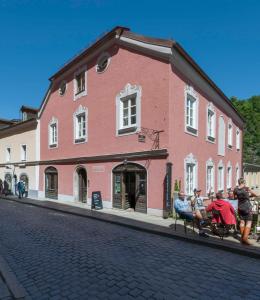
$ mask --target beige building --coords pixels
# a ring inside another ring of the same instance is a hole
[[[260,165],[245,163],[244,164],[244,177],[246,181],[247,186],[256,191],[257,194],[260,194]]]
[[[0,178],[2,181],[6,180],[8,184],[8,192],[15,194],[16,190],[16,184],[19,180],[23,180],[25,183],[25,187],[29,197],[37,198],[38,194],[38,179],[39,169],[37,161],[39,161],[39,129],[37,126],[37,110],[23,106],[21,109],[22,116],[22,120],[14,120],[10,121],[4,120],[0,120]]]

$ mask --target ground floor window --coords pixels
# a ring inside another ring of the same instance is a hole
[[[56,168],[52,167],[48,167],[45,171],[45,197],[47,198],[58,199],[58,172]]]
[[[222,191],[220,190],[224,191],[224,167],[222,163],[219,163],[218,168],[218,191]]]
[[[144,167],[133,163],[118,165],[113,171],[113,207],[123,209],[132,209],[138,212],[147,213],[147,173]]]

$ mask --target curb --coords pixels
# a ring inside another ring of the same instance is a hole
[[[224,240],[225,244],[219,239],[212,240],[203,238],[203,239],[196,235],[192,236],[179,234],[175,232],[170,228],[165,227],[158,225],[153,224],[131,219],[126,218],[121,216],[117,216],[107,213],[101,213],[97,211],[76,207],[60,203],[44,201],[46,204],[41,203],[37,203],[38,200],[29,199],[26,201],[19,199],[4,196],[0,198],[22,204],[29,205],[38,207],[68,214],[92,219],[104,222],[126,227],[136,230],[148,233],[162,236],[188,242],[199,245],[209,247],[215,249],[222,250],[253,258],[260,259],[260,249],[253,246],[249,248],[240,244],[236,244],[236,246],[229,241],[225,241]]]
[[[5,259],[1,256],[0,257],[0,273],[5,283],[11,294],[14,299],[23,299],[28,295],[26,291],[23,286],[19,283],[14,273],[10,268],[8,264]]]

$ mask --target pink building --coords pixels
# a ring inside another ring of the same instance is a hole
[[[39,112],[40,124],[41,157],[40,176],[40,196],[62,200],[86,202],[90,204],[92,191],[101,191],[104,206],[125,209],[130,207],[140,212],[161,216],[172,191],[175,180],[181,181],[182,188],[187,194],[191,194],[194,188],[200,187],[205,195],[208,190],[226,189],[234,186],[241,171],[243,121],[228,99],[223,93],[200,68],[176,41],[150,38],[135,34],[123,27],[116,27],[68,63],[50,78],[51,84]]]

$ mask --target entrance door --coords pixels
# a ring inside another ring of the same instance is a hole
[[[57,169],[53,167],[50,167],[45,170],[45,197],[48,198],[54,199],[58,199],[58,174]]]
[[[87,199],[87,174],[85,169],[82,168],[78,170],[78,192],[79,198],[78,196],[80,202],[86,203]]]
[[[125,209],[132,208],[136,211],[140,212],[145,213],[147,212],[147,208],[146,175],[146,171],[143,167],[136,164],[119,165],[113,172],[113,208]]]

